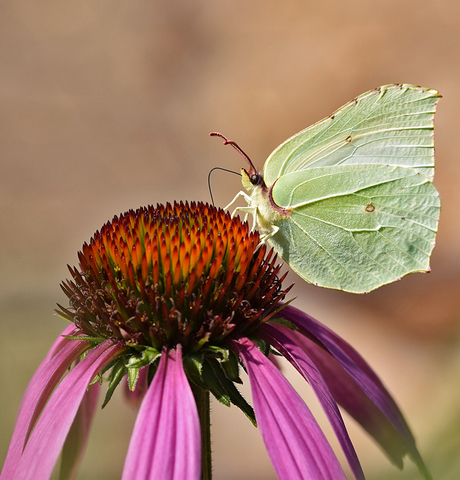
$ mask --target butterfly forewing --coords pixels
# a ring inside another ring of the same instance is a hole
[[[264,177],[266,184],[270,186],[283,175],[315,167],[354,164],[372,164],[393,165],[412,168],[432,180],[434,172],[433,120],[437,102],[440,97],[437,91],[411,85],[386,85],[361,95],[338,110],[330,116],[293,136],[277,148],[266,161],[264,168]]]

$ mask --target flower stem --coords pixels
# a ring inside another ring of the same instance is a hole
[[[210,420],[210,395],[208,391],[192,384],[191,385],[195,400],[197,405],[201,429],[201,439],[202,461],[201,460],[202,467],[201,480],[212,480],[212,462]]]

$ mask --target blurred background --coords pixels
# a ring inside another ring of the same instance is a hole
[[[20,399],[30,377],[65,323],[52,314],[56,302],[66,302],[58,284],[68,276],[66,264],[75,264],[77,250],[113,215],[139,206],[177,200],[210,200],[206,178],[211,167],[219,166],[239,171],[243,158],[207,133],[218,130],[237,142],[260,168],[271,151],[289,136],[324,117],[359,94],[386,83],[414,83],[439,90],[443,96],[436,117],[436,183],[444,203],[431,274],[416,274],[364,296],[323,290],[300,281],[293,272],[287,277],[295,286],[296,305],[334,329],[363,354],[395,396],[415,434],[420,450],[436,480],[452,480],[460,478],[460,251],[459,247],[460,165],[458,158],[460,95],[460,2],[456,0],[284,0],[182,1],[60,0],[3,0],[0,9],[0,463],[5,457]],[[259,433],[237,408],[213,404],[215,480],[275,478]],[[119,479],[135,415],[119,396],[98,414],[79,479]],[[408,460],[402,473],[395,468],[364,433],[346,418],[367,478],[404,480],[420,478]],[[241,188],[239,177],[218,171],[211,177],[216,205],[225,206]],[[330,431],[309,389],[291,371],[285,373],[297,385],[329,435]]]

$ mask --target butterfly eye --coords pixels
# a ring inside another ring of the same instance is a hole
[[[258,184],[260,179],[260,175],[256,174],[253,174],[252,176],[251,174],[250,181],[253,185],[257,185]]]

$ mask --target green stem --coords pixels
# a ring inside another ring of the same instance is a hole
[[[192,389],[195,399],[197,405],[201,429],[201,439],[202,461],[202,469],[201,480],[212,480],[212,462],[210,420],[210,398],[209,391],[203,389],[195,385],[191,384]]]

